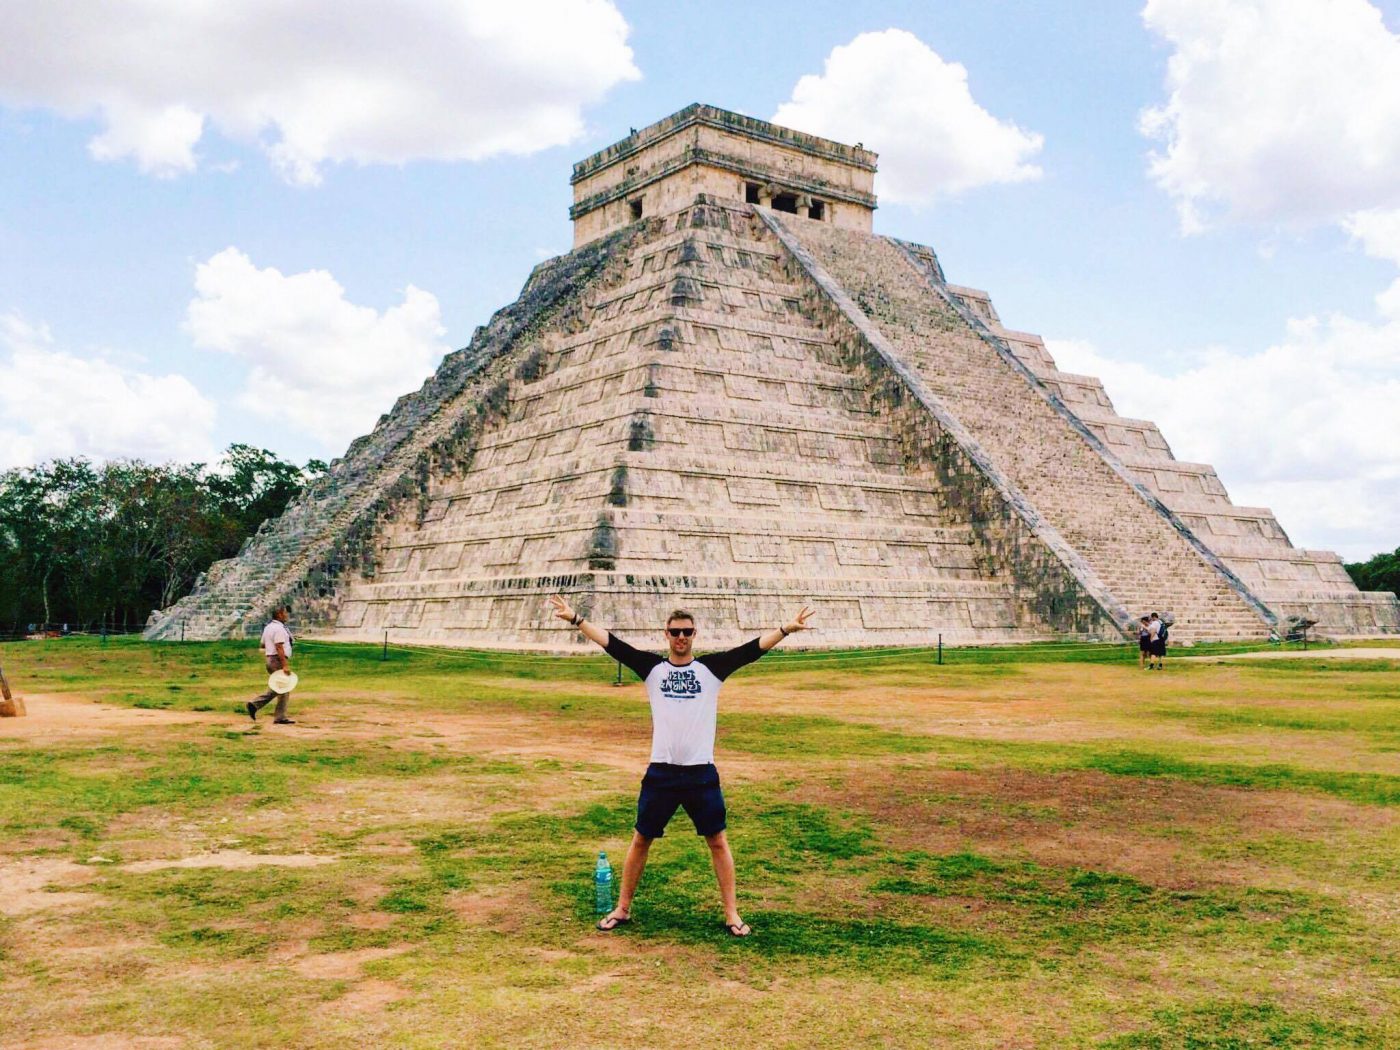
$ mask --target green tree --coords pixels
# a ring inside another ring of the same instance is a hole
[[[238,527],[241,538],[256,531],[263,521],[280,514],[287,504],[316,476],[327,471],[326,463],[312,459],[304,469],[282,460],[268,450],[235,443],[230,446],[221,462],[221,470],[209,473],[206,482],[210,492],[219,503],[221,513]]]
[[[1348,563],[1344,566],[1359,589],[1366,591],[1385,591],[1400,593],[1400,546],[1395,551],[1388,553],[1381,553],[1364,562]]]
[[[154,608],[171,605],[214,560],[236,554],[243,541],[268,518],[277,516],[310,480],[327,468],[317,460],[300,469],[265,450],[234,444],[214,470],[202,464],[151,465],[138,460],[111,461],[95,466],[85,459],[68,459],[0,473],[0,616],[14,626],[28,622],[139,625]]]

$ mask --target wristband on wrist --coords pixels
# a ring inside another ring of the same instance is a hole
[[[581,615],[576,615],[572,621],[573,625],[577,627],[581,625],[584,619]]]
[[[781,633],[784,638],[788,637],[792,632],[790,632],[786,629],[784,625],[780,625],[779,629]]]

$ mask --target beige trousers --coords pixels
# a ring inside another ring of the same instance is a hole
[[[251,701],[255,710],[259,710],[271,701],[276,700],[276,706],[274,710],[274,719],[285,719],[290,694],[278,694],[269,689],[265,692]],[[266,656],[266,667],[269,675],[281,669],[280,657],[274,656]]]

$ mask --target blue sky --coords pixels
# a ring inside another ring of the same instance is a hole
[[[876,229],[935,246],[952,281],[989,289],[1007,326],[1042,333],[1064,368],[1101,374],[1121,412],[1158,420],[1179,458],[1214,462],[1237,503],[1272,506],[1296,543],[1360,557],[1400,544],[1400,290],[1400,171],[1400,0],[1171,0],[1043,5],[998,2],[738,4],[528,0],[510,5],[418,0],[396,6],[317,0],[229,6],[216,26],[171,0],[160,33],[138,23],[138,4],[105,4],[104,20],[16,10],[0,13],[0,468],[62,455],[204,458],[239,440],[297,459],[333,456],[516,294],[533,264],[568,248],[571,162],[695,100],[771,119],[809,76],[800,110],[810,129],[874,148],[897,199],[882,198]],[[927,148],[963,163],[961,184]],[[1157,138],[1144,133],[1144,113],[1160,110]],[[966,69],[964,100],[953,63]]]

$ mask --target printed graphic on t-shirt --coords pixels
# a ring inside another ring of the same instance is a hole
[[[702,689],[700,681],[694,670],[688,666],[683,668],[671,668],[662,678],[659,684],[659,689],[663,697],[669,700],[683,702],[699,695]]]

